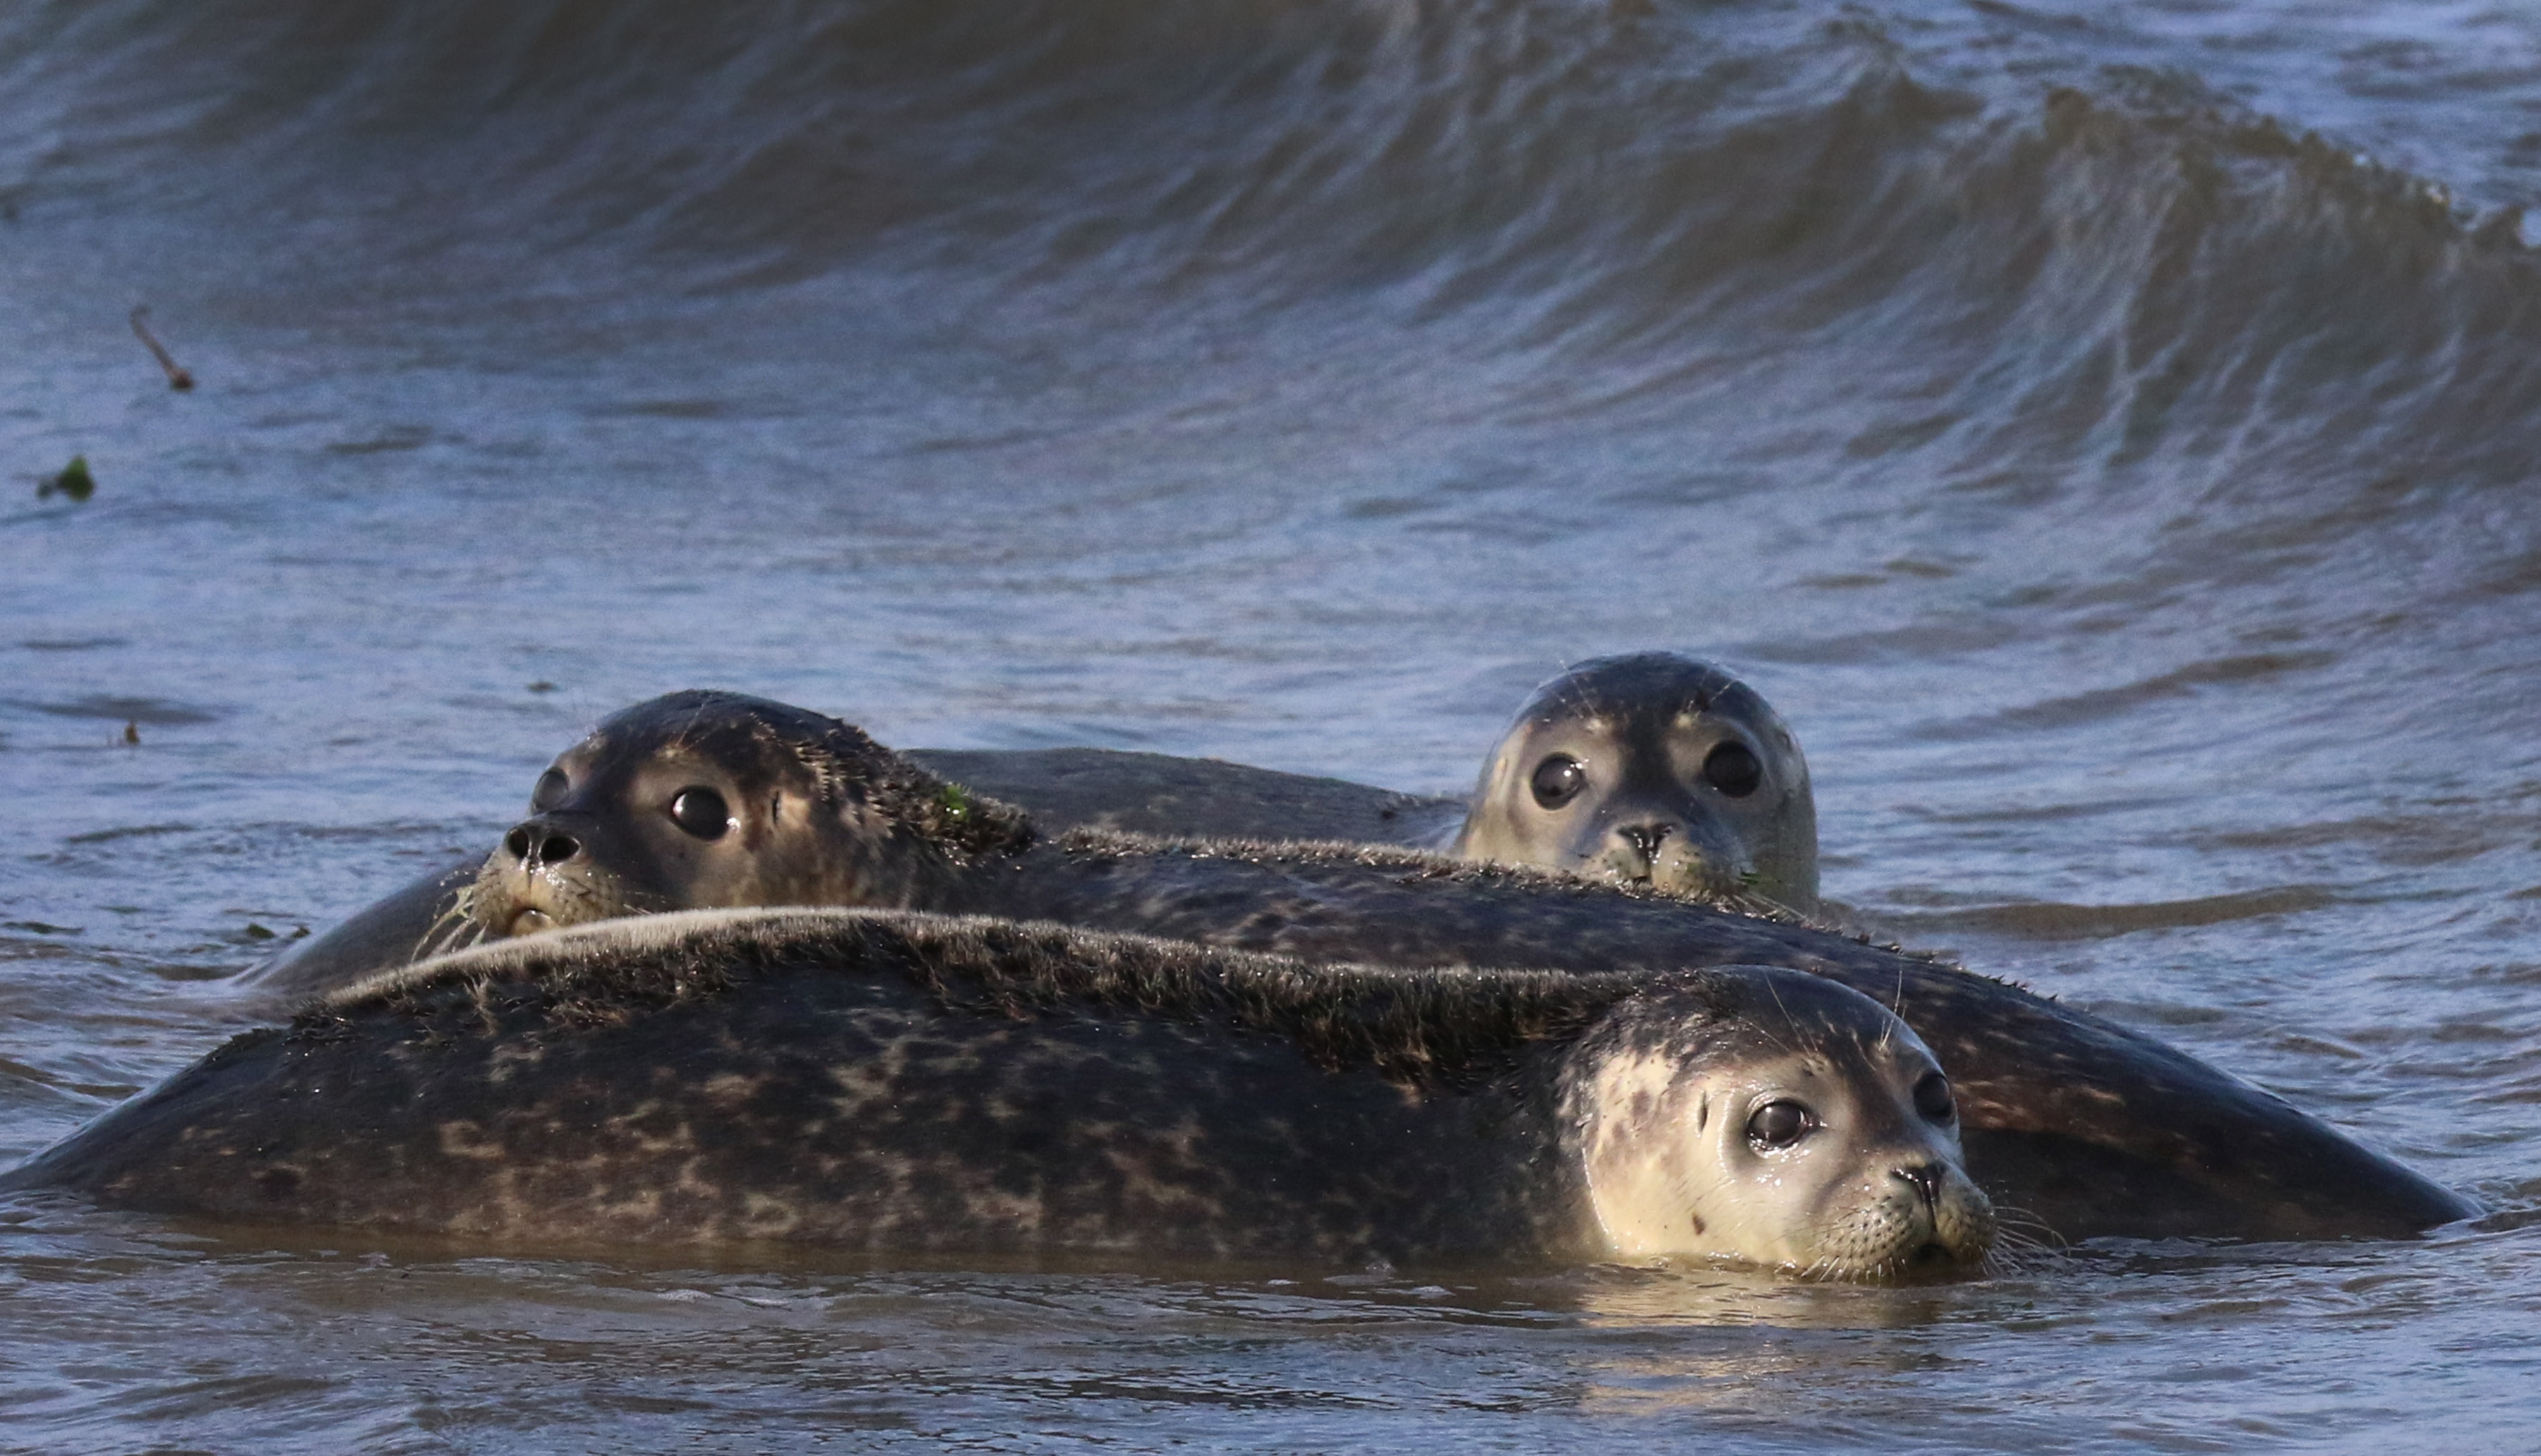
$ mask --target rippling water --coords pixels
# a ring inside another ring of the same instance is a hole
[[[2482,4],[1903,5],[1197,0],[690,6],[667,0],[20,0],[0,25],[0,772],[14,832],[0,874],[0,1155],[14,1160],[202,1052],[243,1016],[215,979],[499,831],[544,761],[608,709],[677,686],[730,686],[842,713],[906,747],[1143,747],[1455,791],[1527,687],[1570,659],[1657,644],[1718,656],[1772,696],[1810,748],[1834,895],[1904,936],[2167,1037],[2481,1197],[2496,1216],[2414,1244],[2252,1249],[2110,1245],[1984,1282],[1916,1289],[1799,1288],[1724,1273],[687,1267],[618,1248],[540,1260],[328,1233],[194,1229],[33,1200],[0,1206],[0,1443],[38,1448],[966,1445],[1527,1446],[1590,1439],[1938,1449],[2528,1446],[2541,1357],[2541,281],[2521,208],[2541,201],[2541,21]],[[123,321],[138,303],[201,387],[170,393]],[[100,482],[85,504],[32,489],[81,452]]]

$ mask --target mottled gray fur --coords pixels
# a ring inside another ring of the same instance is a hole
[[[9,1186],[74,1188],[114,1205],[232,1219],[335,1222],[545,1243],[612,1237],[663,1244],[773,1239],[868,1250],[1111,1252],[1226,1258],[1574,1260],[1601,1248],[1560,1116],[1569,1049],[1619,1000],[1664,991],[1681,1042],[1776,1008],[1742,971],[1619,975],[1325,966],[1059,926],[901,914],[798,910],[690,912],[605,924],[459,954],[338,991],[280,1031],[249,1033],[9,1177]]]
[[[964,802],[947,785],[861,735],[824,734],[835,783],[889,785],[870,802],[850,791],[830,879],[807,902],[1040,920],[1321,961],[1405,966],[1525,967],[1575,973],[1774,965],[1825,976],[1891,1007],[1920,1034],[1959,1089],[1968,1168],[1999,1204],[2033,1217],[2058,1236],[2297,1238],[2399,1235],[2469,1215],[2476,1207],[2282,1103],[2146,1036],[1942,963],[1838,934],[1768,907],[1368,845],[1167,839],[1090,833],[1032,839],[1028,824],[1001,821],[997,839],[946,836],[935,815]],[[683,697],[631,709],[611,721],[687,727],[711,704]],[[800,709],[715,698],[719,711],[763,722]],[[550,902],[559,915],[618,912],[570,896]],[[517,895],[536,899],[559,872],[512,877]]]

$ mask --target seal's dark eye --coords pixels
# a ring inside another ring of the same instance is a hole
[[[1933,1123],[1947,1123],[1955,1117],[1955,1103],[1949,1082],[1942,1073],[1935,1071],[1924,1075],[1914,1088],[1913,1099],[1918,1112]]]
[[[1760,784],[1763,776],[1762,766],[1753,752],[1742,744],[1732,742],[1719,745],[1706,759],[1703,770],[1705,778],[1721,792],[1733,797],[1743,797],[1753,792]]]
[[[530,802],[531,811],[535,814],[548,812],[561,802],[570,786],[567,775],[560,768],[550,767],[541,775],[535,786]]]
[[[1781,1149],[1793,1145],[1815,1126],[1815,1121],[1804,1106],[1791,1100],[1776,1100],[1756,1109],[1747,1125],[1747,1136],[1759,1149]]]
[[[671,802],[668,812],[676,825],[687,834],[704,840],[719,839],[730,828],[731,818],[727,803],[719,793],[709,787],[693,786],[680,791]]]
[[[1547,758],[1535,767],[1530,779],[1530,787],[1537,803],[1547,809],[1558,809],[1576,797],[1586,785],[1585,769],[1577,760],[1566,755],[1557,754]]]

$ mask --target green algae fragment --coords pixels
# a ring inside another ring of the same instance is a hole
[[[62,494],[74,501],[83,502],[89,499],[95,491],[95,482],[84,454],[73,457],[64,470],[57,474],[40,480],[37,491],[39,498]]]

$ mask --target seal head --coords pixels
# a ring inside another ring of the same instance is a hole
[[[1875,1001],[1831,981],[1787,969],[1741,967],[1709,972],[1691,986],[1636,995],[1610,1012],[1571,1055],[1563,1094],[1597,1221],[1617,1258],[1720,1258],[1821,1277],[1862,1279],[1963,1268],[1981,1261],[1993,1245],[1996,1223],[1991,1203],[1965,1173],[1951,1085],[1921,1038]]]
[[[1021,849],[1034,834],[1022,812],[946,783],[842,721],[789,705],[735,693],[691,691],[656,698],[612,715],[539,776],[527,818],[508,832],[467,892],[468,915],[495,935],[519,934],[620,915],[677,910],[794,904],[905,907],[977,856]]]
[[[1522,708],[1484,767],[1471,812],[1450,851],[1462,857],[1537,865],[1707,897],[1751,891],[1802,911],[1816,909],[1818,895],[1816,822],[1808,772],[1797,740],[1763,696],[1711,664],[1671,652],[1647,652],[1591,660],[1541,686]]]

